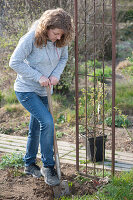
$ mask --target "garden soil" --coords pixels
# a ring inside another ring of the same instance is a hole
[[[23,174],[23,169],[16,170],[12,168],[8,168],[4,170],[0,170],[0,200],[6,200],[10,199],[15,200],[53,200],[54,198],[53,190],[51,186],[49,186],[44,182],[44,178],[43,177],[39,178],[33,178],[32,176],[26,175]],[[95,181],[94,180],[81,182],[82,181],[77,181],[76,177],[77,177],[75,166],[66,164],[62,164],[62,170],[61,168],[62,174],[62,179],[64,179],[68,180],[71,196],[74,195],[79,195],[92,194],[97,191],[97,186]],[[0,152],[0,160],[3,153]]]

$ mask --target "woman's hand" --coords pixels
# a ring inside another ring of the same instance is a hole
[[[49,85],[51,88],[51,84],[50,81],[47,77],[43,76],[41,76],[41,78],[39,80],[40,85],[43,87],[45,87]]]
[[[52,76],[49,78],[51,85],[57,85],[57,84],[59,81],[56,77]]]

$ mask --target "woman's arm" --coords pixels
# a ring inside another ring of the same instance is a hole
[[[55,77],[59,80],[62,73],[66,65],[68,58],[68,46],[65,46],[63,49],[61,56],[58,63],[56,67],[51,74],[50,77]]]
[[[25,62],[24,61],[31,52],[32,50],[34,39],[34,34],[33,32],[29,32],[21,38],[19,42],[10,59],[9,66],[20,75],[24,77],[36,81],[34,82],[38,82],[42,74],[36,70],[35,70],[32,68]]]

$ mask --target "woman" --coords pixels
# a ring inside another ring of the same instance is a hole
[[[12,69],[17,72],[17,78],[14,85],[14,89],[17,97],[20,102],[30,113],[30,118],[29,131],[27,143],[26,153],[24,157],[25,167],[24,171],[26,174],[30,174],[36,177],[40,177],[42,173],[45,178],[45,181],[47,184],[52,186],[57,185],[60,183],[54,168],[55,163],[53,157],[53,146],[54,128],[53,119],[48,109],[48,102],[47,98],[46,87],[51,87],[51,94],[53,91],[53,86],[57,84],[63,71],[67,61],[68,57],[68,44],[71,40],[73,31],[72,20],[69,14],[60,8],[56,9],[50,10],[45,11],[39,20],[34,23],[34,24],[27,34],[24,35],[20,40],[16,48],[11,57],[9,64]],[[41,169],[36,164],[36,157],[38,150],[39,143],[40,141],[41,158],[43,165]]]

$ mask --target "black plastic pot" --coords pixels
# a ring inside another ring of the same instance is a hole
[[[95,143],[96,147],[96,151],[95,160],[96,162],[103,161],[103,154],[104,156],[104,160],[105,158],[105,143],[107,136],[106,134],[104,137],[104,155],[103,152],[103,136],[100,136],[96,137]],[[94,138],[92,137],[93,138],[88,138],[88,142],[87,147],[88,156],[89,160],[93,161],[94,163]]]

